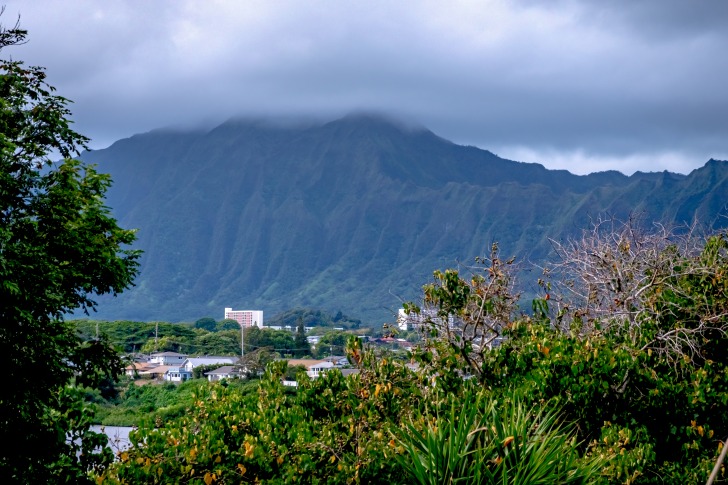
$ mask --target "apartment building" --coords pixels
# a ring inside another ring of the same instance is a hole
[[[254,326],[263,327],[263,311],[259,310],[234,310],[231,308],[225,308],[224,317],[226,319],[231,319],[236,321],[241,325],[246,328]]]

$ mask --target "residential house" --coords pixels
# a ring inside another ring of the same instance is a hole
[[[204,374],[210,382],[218,381],[222,379],[240,378],[240,370],[237,366],[227,365],[228,366],[223,366],[214,370],[209,371]]]
[[[167,372],[173,366],[161,365],[157,365],[148,369],[138,372],[139,377],[145,379],[164,379]]]
[[[335,367],[334,363],[325,360],[305,359],[288,359],[288,367],[302,366],[306,368],[306,372],[309,377],[314,378],[319,377],[322,373]]]
[[[149,362],[155,363],[161,365],[182,365],[187,357],[187,355],[174,352],[163,352],[159,353],[155,353],[150,356]]]
[[[144,362],[132,362],[130,365],[126,366],[124,371],[127,376],[134,378],[139,377],[142,372],[146,372],[160,365],[156,363]]]
[[[359,369],[343,368],[335,362],[339,362],[341,358],[331,357],[325,360],[305,359],[292,359],[288,360],[288,367],[301,366],[306,367],[306,372],[309,377],[313,379],[321,376],[323,373],[335,368],[338,368],[344,376],[359,373]],[[297,382],[293,380],[288,380],[285,379],[281,381],[284,386],[297,387]],[[346,357],[342,358],[346,361]]]
[[[192,372],[184,369],[184,367],[179,367],[175,366],[173,367],[169,367],[165,375],[164,374],[164,379],[171,382],[183,382],[187,380],[192,379]]]
[[[182,365],[185,370],[191,372],[198,366],[217,365],[230,365],[234,364],[238,361],[239,357],[221,356],[206,356],[204,357],[191,357],[186,359]]]

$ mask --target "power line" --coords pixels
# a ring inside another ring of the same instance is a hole
[[[292,347],[280,348],[274,348],[269,345],[257,345],[245,343],[245,347],[249,349],[253,348],[257,349],[262,348],[271,348],[276,351],[295,351],[310,350],[306,348],[296,348]],[[211,345],[178,341],[167,339],[166,341],[171,344],[181,346],[195,348],[205,348]],[[149,340],[141,341],[136,340],[134,341],[118,340],[114,341],[110,340],[109,342],[115,345],[139,345],[147,342]],[[344,348],[341,345],[337,346],[334,346]]]

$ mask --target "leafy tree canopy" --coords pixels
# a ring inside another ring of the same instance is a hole
[[[137,271],[139,252],[125,248],[135,240],[134,231],[121,229],[104,204],[104,195],[111,182],[109,177],[72,158],[86,145],[87,138],[72,130],[67,99],[54,94],[54,88],[47,83],[44,68],[26,66],[20,61],[0,59],[0,322],[0,354],[7,380],[0,393],[0,439],[5,445],[0,453],[0,478],[3,483],[24,483],[83,482],[87,469],[102,467],[110,458],[110,452],[94,453],[94,449],[105,442],[105,437],[88,432],[90,412],[83,406],[82,393],[71,384],[95,386],[103,378],[113,376],[120,371],[120,363],[103,339],[83,343],[63,317],[71,311],[91,311],[97,306],[93,295],[119,293],[130,286]],[[0,27],[0,49],[24,43],[27,33],[16,24],[13,28]],[[64,160],[55,164],[50,160],[59,154]]]
[[[189,351],[188,344],[196,338],[201,330],[195,330],[186,324],[176,324],[165,322],[142,322],[122,320],[118,321],[100,321],[83,319],[73,321],[80,335],[86,340],[92,340],[95,335],[95,330],[98,325],[99,332],[110,340],[118,350],[127,353],[140,352],[142,347],[155,338],[155,334],[158,338],[167,337],[170,344],[176,345],[185,352]]]
[[[294,328],[298,325],[299,318],[302,319],[305,327],[341,327],[349,329],[359,328],[362,324],[361,320],[349,317],[343,314],[339,311],[333,316],[324,311],[307,308],[295,308],[276,315],[267,321],[265,325],[276,326],[286,326]]]
[[[303,357],[311,354],[311,350],[310,345],[307,339],[303,322],[302,318],[299,318],[296,328],[296,332],[294,338],[294,343],[295,347],[294,354],[298,357]]]
[[[194,328],[203,329],[209,331],[215,331],[217,323],[213,318],[209,317],[204,317],[197,320],[194,324]]]
[[[292,353],[295,346],[293,335],[290,331],[280,331],[264,328],[252,327],[245,330],[245,348],[247,352],[262,348],[267,348],[282,355],[287,355]]]
[[[344,351],[346,343],[351,334],[341,331],[332,331],[325,334],[321,337],[316,345],[315,350],[316,357],[320,358],[331,355],[344,355]]]
[[[241,327],[236,320],[230,319],[224,319],[217,323],[215,329],[216,331],[235,330],[239,329]]]

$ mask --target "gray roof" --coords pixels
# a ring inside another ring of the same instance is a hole
[[[235,366],[227,365],[229,366],[223,366],[217,369],[203,373],[206,375],[227,375],[237,373],[237,370]]]
[[[238,359],[238,357],[222,356],[209,356],[205,357],[191,357],[187,358],[184,364],[188,362],[194,367],[205,365],[226,364],[234,364]]]

